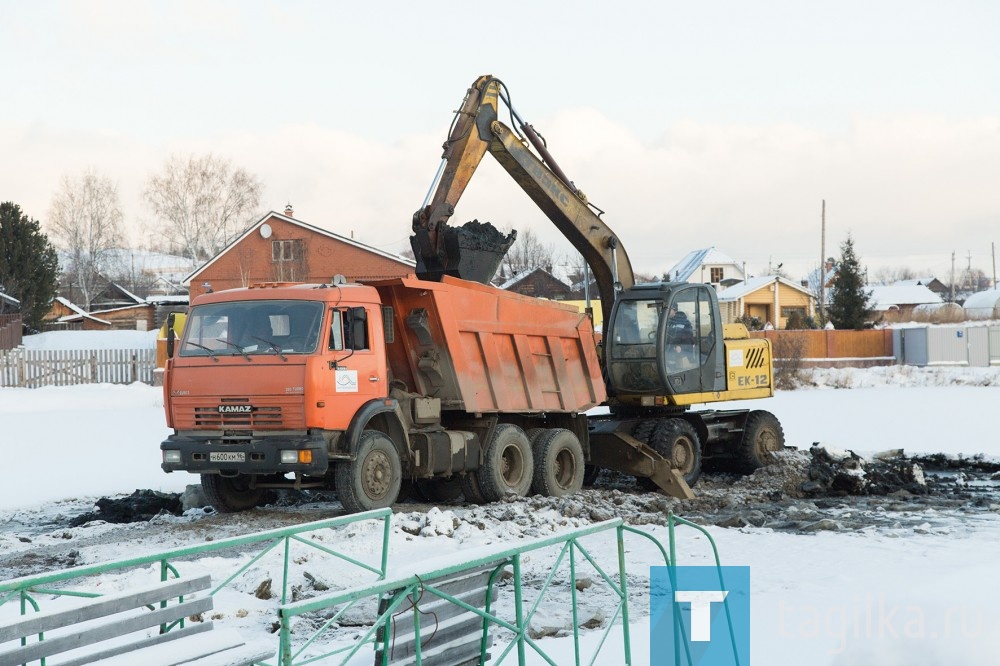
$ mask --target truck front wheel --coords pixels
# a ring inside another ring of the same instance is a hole
[[[253,475],[240,475],[233,477],[225,477],[218,474],[201,474],[201,483],[204,494],[209,503],[220,513],[233,513],[247,510],[255,507],[262,503],[265,497],[265,489],[253,487]]]
[[[503,498],[505,494],[512,493],[518,496],[525,496],[531,488],[534,464],[530,442],[522,429],[512,424],[500,424],[495,428],[494,433],[486,449],[483,463],[478,472],[478,479],[483,498],[488,502],[494,502]]]
[[[348,513],[354,513],[389,507],[398,499],[402,482],[401,464],[397,450],[387,435],[378,431],[365,431],[359,438],[356,460],[337,462],[335,469],[335,481],[339,499]]]

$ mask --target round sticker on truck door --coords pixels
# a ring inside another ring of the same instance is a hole
[[[337,369],[335,374],[336,392],[358,392],[358,387],[357,370]]]

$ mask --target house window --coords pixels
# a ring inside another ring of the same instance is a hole
[[[788,318],[794,315],[798,315],[804,318],[807,316],[806,308],[802,307],[781,307],[781,314],[782,318]]]
[[[710,279],[711,283],[721,283],[723,279],[723,267],[712,267],[710,270]]]
[[[294,240],[278,240],[272,241],[272,262],[287,262],[300,261],[302,258],[302,240],[296,239]]]

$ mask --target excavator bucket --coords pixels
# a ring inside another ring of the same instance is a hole
[[[516,238],[516,230],[505,236],[490,223],[483,223],[473,220],[459,227],[439,225],[436,251],[432,255],[422,248],[417,235],[411,237],[411,242],[417,261],[417,275],[422,279],[438,280],[444,274],[487,285],[497,271],[504,257]]]

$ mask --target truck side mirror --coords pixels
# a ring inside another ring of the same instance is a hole
[[[175,334],[174,329],[175,317],[175,313],[169,313],[167,319],[166,346],[166,354],[167,358],[172,358],[174,354],[175,342]]]

